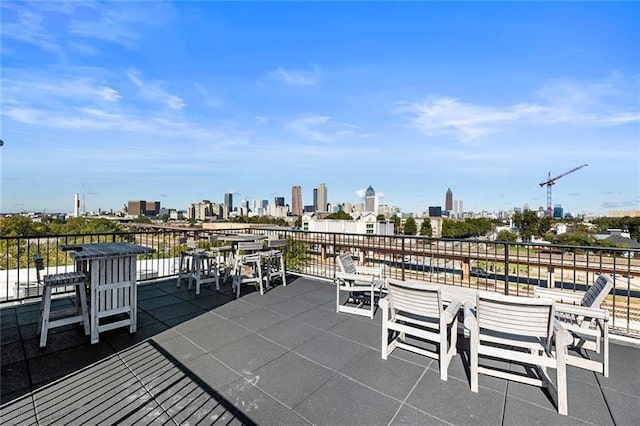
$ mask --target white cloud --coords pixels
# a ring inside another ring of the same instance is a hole
[[[319,68],[316,66],[312,66],[309,70],[299,69],[288,69],[280,67],[268,73],[268,75],[273,78],[288,85],[295,86],[315,86],[319,84],[321,74]]]
[[[158,81],[143,81],[138,71],[130,71],[127,75],[130,80],[139,90],[142,97],[150,101],[159,103],[167,106],[172,109],[179,110],[183,109],[186,105],[184,101],[179,97],[168,92],[164,88],[165,83]]]
[[[392,112],[408,117],[410,126],[429,136],[452,135],[463,141],[479,138],[488,134],[516,125],[528,125],[545,126],[557,124],[567,124],[575,126],[614,126],[640,122],[640,113],[637,106],[637,98],[632,94],[638,92],[639,80],[637,76],[625,79],[617,75],[604,80],[584,83],[574,82],[554,82],[547,85],[533,96],[536,100],[501,106],[466,103],[454,98],[431,96],[422,102],[402,103]]]
[[[362,138],[368,135],[357,132],[357,127],[349,124],[337,122],[331,119],[331,117],[317,114],[309,114],[295,119],[288,124],[287,128],[302,137],[314,141],[326,143],[333,143],[345,137],[355,137]]]

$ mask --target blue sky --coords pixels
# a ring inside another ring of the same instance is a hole
[[[552,199],[567,211],[601,213],[640,206],[640,3],[623,3],[331,2],[174,2],[1,2],[1,136],[5,144],[0,150],[1,212],[24,210],[71,211],[75,191],[84,194],[87,210],[118,209],[130,199],[160,200],[164,207],[183,209],[197,200],[223,201],[223,192],[236,192],[236,198],[267,199],[284,195],[289,204],[292,185],[302,185],[303,202],[310,205],[313,187],[326,182],[329,202],[359,201],[360,190],[370,185],[383,196],[380,203],[400,206],[405,211],[422,212],[430,205],[442,205],[448,187],[467,210],[502,210],[527,203],[533,208],[546,204],[546,191],[537,183],[586,162],[589,166],[557,181]]]

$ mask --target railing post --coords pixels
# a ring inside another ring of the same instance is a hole
[[[405,256],[405,237],[402,237],[401,243],[402,261],[402,270],[401,268],[402,274],[401,278],[403,282],[405,279],[405,260],[404,262]]]
[[[509,295],[509,280],[510,282],[509,275],[509,246],[508,242],[504,242],[504,253],[505,275],[504,273],[505,281],[504,295]]]
[[[334,233],[332,234],[333,238],[333,255],[334,253],[333,260],[333,278],[334,284],[336,281],[336,265],[336,258],[338,254],[338,249],[336,245],[336,234]]]

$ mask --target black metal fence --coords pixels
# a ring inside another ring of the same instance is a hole
[[[640,334],[640,250],[635,249],[512,243],[477,239],[442,239],[407,236],[384,236],[300,231],[287,228],[247,228],[243,229],[195,230],[159,230],[110,234],[62,235],[40,237],[0,237],[0,302],[25,300],[40,295],[32,259],[37,252],[45,259],[46,273],[57,273],[74,270],[73,262],[59,246],[68,244],[127,241],[156,249],[156,253],[138,257],[138,279],[142,281],[171,277],[177,274],[180,252],[186,249],[186,239],[197,239],[204,248],[212,244],[212,234],[251,233],[287,239],[287,265],[290,272],[333,280],[335,276],[335,254],[349,252],[360,265],[384,265],[385,276],[403,279],[418,279],[441,283],[490,290],[507,294],[531,296],[534,286],[555,287],[573,291],[583,291],[594,282],[599,274],[608,274],[613,281],[614,289],[603,304],[612,314],[611,325],[615,331],[633,335]]]

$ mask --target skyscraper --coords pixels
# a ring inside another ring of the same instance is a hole
[[[369,186],[366,191],[365,194],[365,211],[367,212],[371,212],[376,213],[377,208],[376,203],[376,199],[375,192],[371,186]]]
[[[274,203],[276,207],[284,207],[285,203],[284,201],[284,197],[275,197],[274,199]]]
[[[292,214],[296,216],[301,216],[303,211],[302,200],[301,187],[297,185],[292,187]]]
[[[316,211],[321,212],[326,212],[327,210],[327,199],[328,201],[327,192],[327,188],[325,184],[321,183],[317,189],[317,196]]]
[[[225,193],[224,198],[224,203],[227,215],[231,212],[233,211],[233,197],[232,193]]]
[[[453,209],[453,194],[450,188],[449,188],[446,193],[445,204],[445,210],[448,211],[452,211]]]

